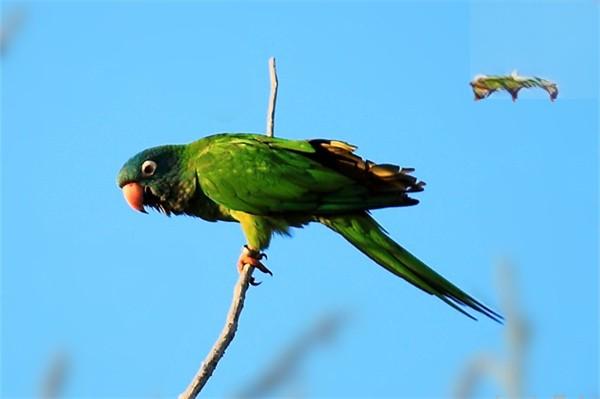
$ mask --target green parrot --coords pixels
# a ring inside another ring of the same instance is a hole
[[[509,75],[504,76],[496,75],[477,75],[470,83],[474,93],[476,101],[481,100],[489,96],[495,91],[504,89],[511,95],[513,102],[517,100],[519,91],[524,88],[538,87],[544,89],[549,95],[551,101],[555,101],[559,93],[557,84],[548,80],[537,77],[529,77],[519,76],[515,70]]]
[[[389,237],[385,231],[369,214],[370,209],[416,205],[418,201],[408,194],[422,191],[425,184],[410,175],[412,168],[403,168],[390,164],[377,164],[354,154],[356,147],[342,141],[321,139],[307,140],[290,140],[254,134],[218,134],[206,137],[186,145],[165,145],[144,150],[127,161],[118,174],[117,183],[129,205],[135,210],[146,213],[146,206],[168,215],[190,215],[210,221],[228,221],[240,223],[247,242],[238,261],[238,268],[249,263],[265,273],[272,274],[261,261],[274,233],[289,235],[292,227],[300,228],[312,222],[321,223],[342,236],[359,250],[384,268],[426,292],[437,297],[460,312],[474,319],[463,307],[471,308],[501,323],[502,317],[460,289],[430,268]]]

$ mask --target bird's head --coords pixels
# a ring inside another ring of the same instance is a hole
[[[195,192],[196,186],[196,180],[193,174],[187,173],[183,160],[184,146],[176,145],[167,145],[151,148],[143,151],[130,158],[123,166],[117,175],[117,184],[122,190],[127,203],[135,210],[146,213],[145,206],[149,206],[167,215],[183,213],[188,202]]]

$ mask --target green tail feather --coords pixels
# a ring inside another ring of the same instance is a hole
[[[460,289],[430,268],[390,238],[379,224],[368,213],[364,212],[359,214],[320,217],[319,221],[344,237],[357,248],[377,263],[396,275],[403,278],[424,291],[437,297],[460,312],[471,318],[477,320],[473,316],[465,311],[461,306],[466,306],[500,323],[504,318]]]

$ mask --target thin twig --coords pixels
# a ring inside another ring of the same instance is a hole
[[[245,297],[255,268],[249,265],[244,265],[234,289],[232,303],[228,312],[225,325],[220,335],[202,364],[199,370],[189,385],[183,393],[179,395],[179,399],[191,399],[196,397],[209,379],[214,371],[219,361],[222,357],[235,336],[237,330],[239,318],[244,305]]]
[[[179,395],[179,399],[193,399],[198,395],[211,376],[223,355],[235,336],[237,330],[239,318],[244,305],[246,293],[252,280],[252,275],[255,268],[250,265],[246,264],[242,269],[234,289],[233,297],[231,305],[227,315],[226,322],[217,340],[201,365],[198,371],[189,385],[184,392]],[[274,133],[274,124],[275,108],[277,89],[277,78],[275,68],[275,59],[272,57],[269,62],[271,81],[271,92],[268,110],[267,130],[266,134],[271,138]]]
[[[270,93],[268,110],[267,115],[267,125],[266,132],[267,136],[272,137],[274,136],[274,127],[275,111],[277,95],[278,85],[278,81],[276,69],[276,62],[274,57],[270,57],[269,62],[270,86]]]

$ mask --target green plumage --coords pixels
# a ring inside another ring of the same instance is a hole
[[[556,83],[537,77],[529,77],[519,76],[515,70],[511,75],[477,75],[470,83],[475,96],[475,100],[480,100],[486,98],[496,91],[501,90],[505,90],[510,93],[513,101],[516,101],[520,90],[524,88],[531,88],[538,87],[543,89],[549,94],[551,102],[557,99],[558,93],[558,87]]]
[[[301,227],[311,222],[320,222],[341,235],[378,264],[426,292],[435,296],[472,318],[461,306],[466,306],[496,320],[501,320],[500,316],[474,299],[427,266],[391,239],[367,212],[372,209],[413,205],[419,202],[408,195],[422,190],[425,184],[410,175],[411,170],[388,164],[376,164],[354,155],[355,147],[341,141],[325,140],[295,141],[250,134],[221,134],[207,137],[187,145],[158,147],[143,151],[132,158],[122,167],[117,180],[120,188],[132,182],[141,185],[144,191],[143,203],[167,214],[186,214],[212,221],[236,221],[241,224],[249,246],[260,252],[268,247],[273,233],[288,234],[289,227]],[[156,162],[156,170],[150,175],[144,175],[142,167],[146,161]]]

